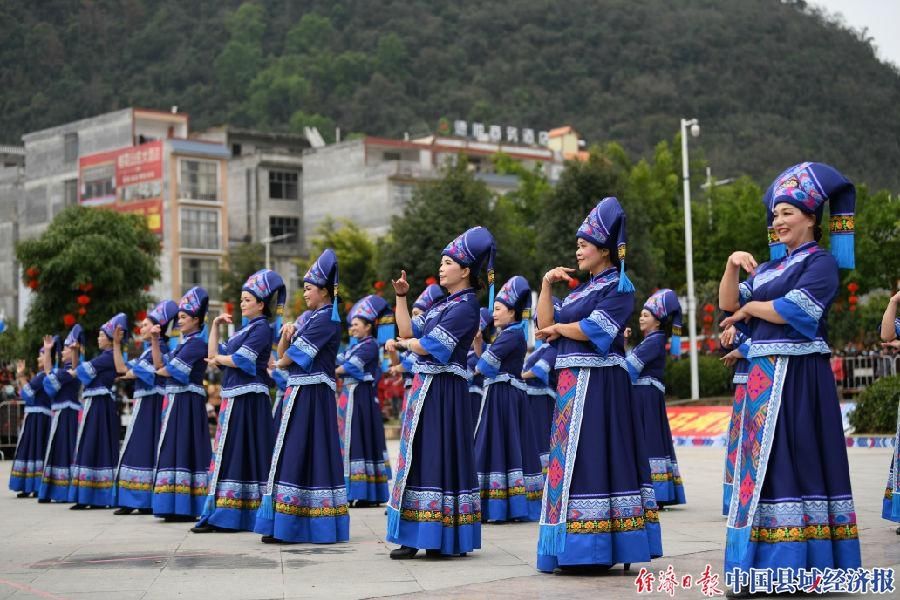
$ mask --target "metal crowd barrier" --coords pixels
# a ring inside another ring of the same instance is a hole
[[[878,379],[896,375],[900,372],[900,355],[871,355],[869,356],[837,357],[833,359],[832,367],[837,382],[844,397],[854,397]]]
[[[7,400],[0,403],[0,460],[5,460],[7,455],[11,456],[15,451],[22,423],[24,419],[24,412],[25,404],[20,400]]]

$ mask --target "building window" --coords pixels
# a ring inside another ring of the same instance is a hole
[[[179,197],[185,199],[208,201],[218,201],[218,163],[209,161],[191,160],[181,160],[180,164],[181,172]]]
[[[298,243],[299,222],[299,218],[295,217],[277,216],[270,216],[269,221],[269,237],[274,238],[277,236],[289,236],[271,243],[290,244],[294,244]]]
[[[78,136],[78,132],[68,133],[64,135],[64,159],[66,163],[75,162],[78,158],[79,151]]]
[[[82,185],[81,202],[91,204],[100,204],[114,201],[116,192],[114,183],[115,173],[115,165],[104,165],[83,170],[82,173]]]
[[[399,152],[383,152],[383,161],[401,161],[401,156]]]
[[[242,152],[242,145],[238,143],[233,143],[232,146],[232,155],[235,156],[241,156]]]
[[[395,206],[404,207],[412,199],[415,187],[413,184],[394,184],[392,187],[392,200]]]
[[[219,238],[219,211],[206,209],[181,208],[181,248],[216,250],[220,249]]]
[[[296,200],[299,198],[298,189],[298,175],[296,172],[274,171],[269,171],[269,195],[270,199],[290,200]]]
[[[65,206],[70,206],[78,203],[78,179],[71,179],[64,182],[64,194]]]
[[[202,287],[206,289],[211,299],[218,298],[219,282],[219,263],[218,259],[197,258],[183,257],[181,261],[181,294],[183,294],[193,287],[198,286]]]

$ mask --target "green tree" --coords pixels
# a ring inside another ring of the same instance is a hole
[[[265,267],[265,249],[262,243],[245,243],[231,248],[228,253],[225,267],[219,271],[219,277],[222,295],[225,302],[232,302],[235,306],[235,314],[240,315],[238,306],[242,287],[250,275]]]
[[[244,3],[235,11],[226,17],[225,23],[230,36],[229,40],[215,60],[214,67],[216,78],[226,97],[243,97],[249,84],[253,80],[263,63],[262,37],[265,30],[264,13],[261,7],[256,4]]]
[[[310,262],[320,255],[325,248],[330,248],[337,254],[339,269],[339,297],[345,304],[344,308],[363,297],[375,292],[373,285],[377,279],[375,266],[376,244],[367,233],[354,223],[349,221],[336,222],[328,217],[317,229],[317,236],[311,240],[311,257],[298,268],[307,269]],[[346,314],[345,310],[341,313]]]
[[[288,32],[285,39],[285,52],[292,54],[301,54],[321,52],[331,47],[336,42],[336,33],[330,19],[315,13],[311,12],[304,15]]]
[[[419,184],[402,215],[393,217],[390,232],[382,242],[379,253],[380,259],[379,272],[385,280],[398,277],[401,270],[405,269],[411,288],[411,296],[417,295],[426,286],[425,282],[428,278],[437,276],[441,252],[455,237],[474,226],[484,226],[493,231],[491,219],[491,193],[483,182],[477,181],[468,169],[468,163],[461,158],[456,165],[447,167],[442,178],[437,181]],[[514,248],[498,248],[498,262],[502,253],[515,253]]]
[[[857,281],[860,285],[862,293],[877,289],[894,290],[900,277],[896,257],[900,257],[900,198],[885,191],[870,194],[866,186],[857,186],[856,227],[855,237],[856,269],[848,278]]]
[[[50,333],[62,332],[65,328],[64,315],[71,315],[86,329],[89,346],[96,343],[92,337],[103,323],[117,313],[124,312],[132,319],[137,312],[146,308],[150,300],[144,290],[159,277],[158,258],[160,254],[160,241],[149,231],[143,218],[111,211],[73,206],[61,211],[40,237],[21,242],[16,249],[18,261],[23,265],[25,284],[34,281],[34,293],[24,329],[30,347],[36,347],[41,336]],[[91,301],[84,306],[85,314],[79,315],[78,297],[87,296]]]

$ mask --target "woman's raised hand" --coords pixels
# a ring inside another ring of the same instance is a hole
[[[731,254],[728,260],[728,265],[741,268],[749,274],[753,275],[758,265],[758,264],[754,257],[750,253],[743,251],[736,251]]]
[[[401,274],[400,278],[396,280],[392,280],[392,283],[396,296],[405,296],[409,291],[410,287],[408,282],[407,282],[405,270],[401,270]]]
[[[567,282],[573,280],[569,273],[573,273],[576,269],[560,266],[559,266],[546,272],[543,279],[548,283],[553,284],[561,281],[565,281]]]
[[[218,315],[214,320],[213,325],[219,325],[223,323],[232,324],[232,317],[230,313],[225,312]]]

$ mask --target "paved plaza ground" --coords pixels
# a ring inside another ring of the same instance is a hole
[[[677,450],[686,489],[688,505],[660,512],[665,557],[647,565],[635,564],[627,576],[620,565],[606,575],[546,575],[534,570],[537,524],[484,525],[482,549],[464,558],[393,561],[388,558],[383,509],[351,510],[351,542],[329,546],[299,545],[274,546],[260,543],[259,536],[248,533],[196,535],[183,524],[167,524],[148,516],[114,516],[110,510],[68,511],[68,505],[38,505],[34,499],[19,500],[10,492],[0,493],[0,598],[87,599],[170,599],[175,598],[248,599],[414,597],[419,598],[636,598],[635,577],[643,565],[661,571],[671,564],[678,575],[691,574],[696,579],[708,563],[721,574],[726,520],[720,516],[723,450],[714,448],[684,448]],[[900,567],[900,536],[879,516],[891,449],[849,449],[852,480],[865,567]],[[697,588],[677,591],[676,598],[702,598]],[[10,461],[0,462],[0,482],[8,481]],[[656,592],[651,597],[669,597]]]

